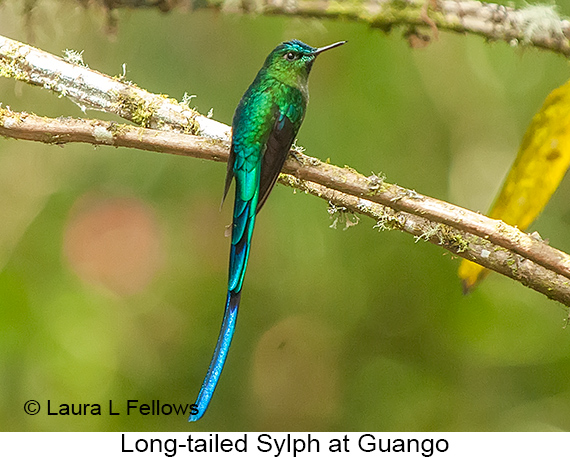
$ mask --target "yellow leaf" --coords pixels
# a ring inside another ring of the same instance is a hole
[[[570,81],[549,94],[541,108],[533,118],[524,136],[516,159],[490,212],[489,217],[502,220],[523,230],[531,224],[542,210],[558,187],[570,164]],[[463,259],[458,274],[463,283],[464,291],[467,292],[487,275],[489,271],[479,265]]]

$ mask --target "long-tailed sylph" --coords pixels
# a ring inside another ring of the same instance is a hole
[[[221,329],[211,362],[191,414],[188,421],[195,421],[201,418],[209,405],[223,368],[235,329],[238,309],[256,215],[264,204],[278,177],[304,117],[308,100],[308,77],[315,59],[322,52],[344,44],[344,40],[322,48],[314,48],[298,40],[292,40],[279,45],[270,53],[255,79],[243,96],[236,109],[232,124],[232,140],[225,184],[224,199],[228,192],[232,179],[236,180],[230,255],[227,299]]]

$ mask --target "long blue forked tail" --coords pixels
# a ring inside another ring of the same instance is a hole
[[[196,401],[191,411],[188,421],[197,421],[203,416],[212,398],[226,360],[235,329],[243,281],[247,264],[256,213],[257,195],[247,202],[238,198],[239,193],[236,189],[236,201],[234,205],[232,236],[232,244],[230,252],[229,278],[227,300],[220,332],[211,362]]]
[[[241,291],[236,294],[232,291],[228,291],[227,300],[221,329],[212,359],[195,404],[197,410],[196,414],[190,414],[188,421],[197,421],[203,416],[211,400],[220,377],[231,343],[235,328],[241,293]]]

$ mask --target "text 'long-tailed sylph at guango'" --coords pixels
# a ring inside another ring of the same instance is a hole
[[[238,309],[256,215],[264,204],[276,181],[303,120],[308,100],[308,77],[315,59],[323,51],[342,45],[344,41],[320,48],[314,48],[296,39],[279,45],[270,53],[255,79],[243,96],[235,112],[232,124],[232,142],[225,184],[224,199],[229,189],[233,177],[236,181],[230,256],[227,298],[221,329],[211,362],[189,419],[195,421],[201,418],[209,405],[223,368],[235,329]]]

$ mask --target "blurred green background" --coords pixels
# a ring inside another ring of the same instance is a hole
[[[225,299],[229,243],[223,231],[230,222],[231,201],[219,212],[225,169],[223,164],[131,150],[83,145],[52,146],[2,138],[0,148],[0,431],[244,431],[248,430],[515,431],[570,429],[570,330],[564,328],[568,309],[507,278],[492,274],[471,296],[463,297],[456,273],[459,262],[446,251],[398,232],[378,232],[367,218],[347,230],[333,229],[324,201],[277,186],[258,219],[236,335],[224,373],[207,415],[191,426],[184,416],[126,415],[126,402],[192,403],[201,385],[217,337]],[[569,79],[568,60],[550,53],[446,33],[425,49],[411,50],[397,30],[389,36],[358,23],[222,14],[210,11],[162,14],[152,11],[120,11],[117,35],[104,34],[104,14],[98,9],[85,10],[72,2],[40,2],[33,21],[34,45],[60,56],[66,48],[81,51],[89,67],[117,76],[126,62],[128,78],[143,88],[179,99],[188,91],[198,110],[226,123],[269,51],[282,40],[297,38],[319,47],[343,39],[350,43],[319,58],[311,75],[311,103],[297,142],[311,155],[370,174],[385,172],[388,181],[482,212],[487,210],[515,156],[524,131],[549,92]],[[77,106],[46,91],[1,78],[0,101],[15,110],[50,116],[84,116]],[[570,252],[570,183],[566,180],[533,227],[556,248]],[[0,34],[26,42],[21,2],[5,1],[0,6]],[[59,403],[100,403],[102,416],[47,416],[47,400],[57,411]],[[22,405],[31,398],[40,402],[43,411],[34,416],[25,415]],[[109,399],[122,415],[108,416]],[[86,116],[118,119],[90,111]],[[560,12],[570,13],[570,3],[564,2]]]

